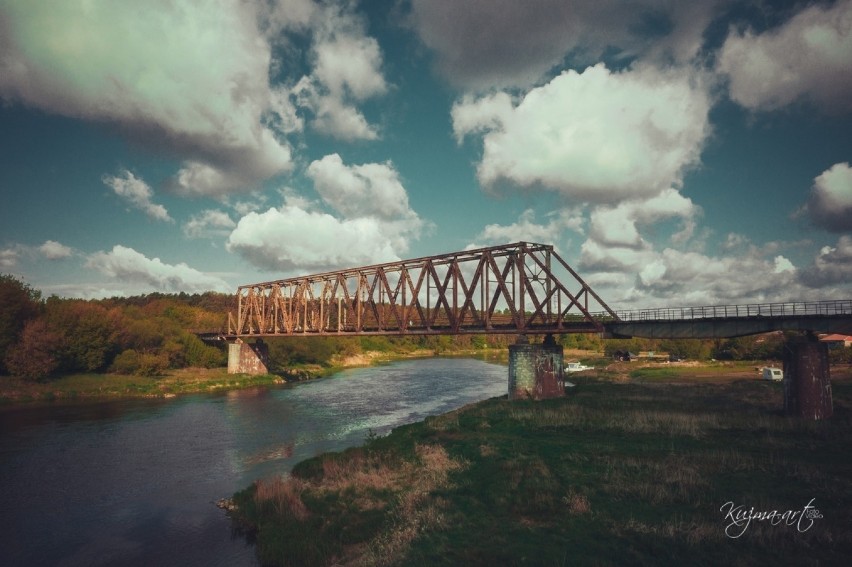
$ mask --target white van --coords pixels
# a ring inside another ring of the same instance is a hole
[[[779,381],[783,381],[783,372],[781,369],[772,367],[764,367],[762,370],[762,377],[764,380]]]

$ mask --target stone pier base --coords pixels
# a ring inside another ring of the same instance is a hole
[[[786,415],[812,420],[819,420],[829,418],[833,415],[833,408],[827,345],[812,339],[806,342],[788,342],[784,348],[784,407]]]
[[[509,362],[508,395],[510,400],[531,398],[537,400],[564,396],[563,367],[563,347],[555,342],[552,335],[548,335],[543,344],[529,344],[525,336],[521,336],[516,344],[509,346]]]
[[[254,375],[269,374],[268,367],[269,352],[268,345],[258,338],[254,345],[246,343],[239,339],[228,345],[228,374],[245,374]]]

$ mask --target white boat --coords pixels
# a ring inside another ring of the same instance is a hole
[[[584,365],[579,362],[568,362],[564,367],[564,371],[570,373],[593,369],[593,367]]]

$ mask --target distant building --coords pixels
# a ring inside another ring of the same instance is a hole
[[[828,334],[819,337],[820,342],[826,343],[829,348],[846,348],[852,346],[852,336],[837,334]]]

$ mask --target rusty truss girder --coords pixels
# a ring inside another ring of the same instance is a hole
[[[241,286],[237,290],[237,313],[229,315],[228,334],[233,337],[258,336],[350,336],[365,335],[514,334],[603,332],[603,321],[618,321],[617,316],[601,299],[549,245],[520,242],[511,244]]]

